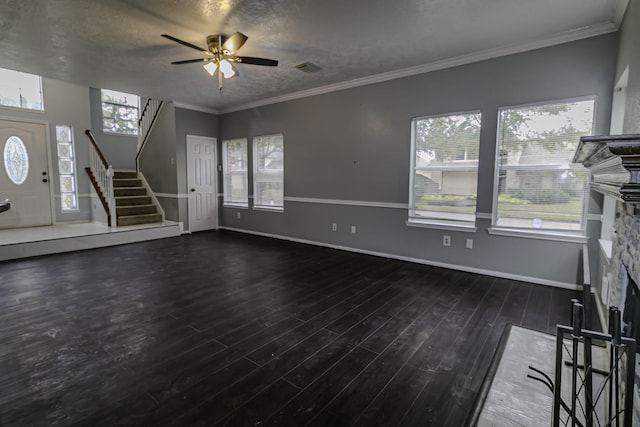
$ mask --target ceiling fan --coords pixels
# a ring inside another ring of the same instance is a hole
[[[206,55],[204,58],[185,60],[172,62],[172,64],[184,64],[200,62],[205,62],[204,67],[207,72],[212,76],[218,74],[219,85],[218,87],[221,92],[223,78],[230,78],[238,75],[238,70],[233,63],[241,63],[254,65],[271,66],[278,66],[278,60],[234,55],[247,41],[248,37],[240,32],[237,32],[228,37],[219,34],[207,36],[207,50],[198,46],[166,34],[162,34],[163,37],[196,50]]]

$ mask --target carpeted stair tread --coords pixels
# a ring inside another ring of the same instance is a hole
[[[118,216],[127,216],[145,214],[150,214],[157,213],[157,207],[152,204],[139,204],[141,205],[122,206],[118,206],[116,209]]]
[[[159,212],[154,214],[135,215],[127,216],[118,216],[117,221],[118,226],[133,225],[161,222],[162,220],[162,216]]]

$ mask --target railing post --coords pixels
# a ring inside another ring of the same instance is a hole
[[[110,164],[106,171],[106,180],[107,192],[106,190],[108,200],[108,204],[110,212],[116,214],[116,206],[114,194],[113,184],[113,180],[114,172],[113,168]]]
[[[108,164],[91,133],[89,129],[84,132],[88,137],[90,141],[89,156],[91,177],[93,176],[92,182],[96,188],[102,204],[106,212],[110,227],[111,225],[111,215],[115,215],[116,209],[113,187],[113,181],[114,171],[112,166]]]

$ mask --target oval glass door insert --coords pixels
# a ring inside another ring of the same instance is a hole
[[[16,136],[11,136],[6,141],[4,149],[4,164],[8,177],[14,184],[18,185],[23,184],[27,177],[29,168],[29,160],[26,147],[21,139]]]

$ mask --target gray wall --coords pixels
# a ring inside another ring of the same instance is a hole
[[[283,132],[285,147],[285,196],[407,204],[409,196],[410,123],[412,117],[478,109],[482,111],[482,121],[477,211],[490,214],[492,208],[498,107],[592,95],[597,95],[596,133],[604,133],[608,129],[617,40],[615,33],[584,40],[400,79],[222,115],[221,120],[221,139]],[[489,235],[490,220],[479,219],[477,233],[455,232],[405,226],[407,209],[292,202],[287,201],[284,214],[251,210],[241,212],[241,220],[236,217],[236,209],[223,208],[222,219],[223,226],[418,259],[428,262],[449,264],[464,269],[482,269],[502,274],[534,278],[542,281],[575,284],[579,280],[580,262],[580,244]],[[442,234],[452,235],[452,247],[442,247]],[[474,250],[465,249],[466,238],[474,238]],[[350,225],[357,225],[357,235],[349,234]],[[600,214],[597,201],[592,204],[594,213]],[[338,223],[338,232],[331,232],[331,223]],[[597,232],[599,225],[590,225],[590,232]]]
[[[115,170],[136,170],[136,165],[135,159],[137,152],[137,136],[120,135],[102,132],[102,119],[101,90],[97,88],[90,88],[91,118],[91,130],[97,143],[104,155],[108,163],[113,166]],[[142,106],[145,104],[141,101]]]
[[[189,135],[212,137],[217,139],[217,159],[219,164],[221,163],[220,150],[220,140],[219,136],[220,128],[220,121],[219,116],[215,114],[179,108],[175,108],[176,161],[179,166],[177,173],[177,193],[182,196],[178,198],[179,206],[179,218],[184,224],[184,229],[189,230],[188,217],[188,205],[186,196],[188,192],[187,184],[186,153],[186,136]],[[221,180],[219,177],[218,181],[220,184]]]
[[[53,213],[55,222],[87,220],[91,218],[90,202],[90,184],[84,168],[88,166],[88,140],[83,131],[90,128],[89,99],[89,91],[87,87],[45,78],[42,79],[45,112],[30,112],[16,109],[0,108],[0,116],[8,118],[16,118],[26,120],[43,121],[49,123],[49,143],[51,163],[52,167],[49,172],[55,195]],[[59,125],[67,125],[73,128],[76,153],[77,181],[79,197],[79,210],[71,212],[62,212],[60,202],[60,190],[59,186],[55,127]]]
[[[187,188],[186,138],[187,134],[219,138],[219,117],[214,114],[173,107],[172,103],[166,102],[153,128],[140,158],[140,168],[159,201],[165,211],[166,219],[183,222],[185,230],[189,229],[188,219]]]
[[[624,133],[640,133],[640,55],[639,51],[640,33],[640,0],[630,0],[620,31],[620,36],[618,56],[618,61],[615,81],[617,82],[627,66],[629,69],[629,79],[627,91],[624,126],[623,124]]]
[[[176,162],[175,115],[173,104],[169,102],[165,102],[150,133],[147,141],[140,156],[140,169],[154,193],[161,193],[156,195],[164,211],[166,220],[179,221],[179,212],[177,200],[177,175],[178,167]]]

